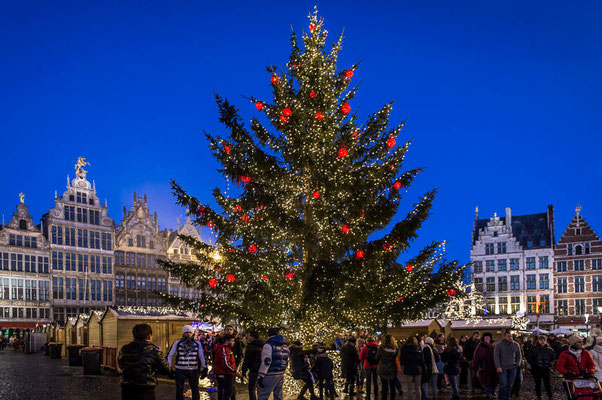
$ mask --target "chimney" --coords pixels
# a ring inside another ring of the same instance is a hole
[[[137,194],[134,190],[133,196],[134,200],[134,203],[138,202],[137,201]]]
[[[145,192],[144,197],[144,202],[146,205],[147,201],[147,195]]]
[[[550,204],[547,209],[548,229],[549,227],[551,238],[551,245],[554,249],[555,245],[555,236],[554,215],[554,208],[552,204]]]
[[[157,211],[155,211],[154,214],[154,221],[157,222]]]
[[[125,219],[127,215],[127,212],[125,204],[123,207],[123,218]]]
[[[511,220],[511,209],[510,207],[506,207],[505,210],[505,214],[506,214],[505,218],[505,222],[506,226],[511,226],[512,221]]]

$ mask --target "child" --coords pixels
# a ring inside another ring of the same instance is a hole
[[[333,377],[333,362],[328,356],[324,347],[320,347],[318,351],[313,371],[316,376],[319,386],[320,400],[323,400],[324,390],[326,388],[326,394],[333,400],[335,396]]]

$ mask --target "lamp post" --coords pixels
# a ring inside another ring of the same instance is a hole
[[[590,315],[588,314],[583,315],[585,316],[586,333],[586,337],[588,336],[589,328],[589,319]]]

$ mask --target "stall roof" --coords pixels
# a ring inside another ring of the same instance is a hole
[[[406,323],[401,325],[400,328],[427,328],[433,321],[437,322],[437,320],[432,319],[429,319],[425,320],[420,320]]]
[[[111,306],[106,309],[101,318],[101,320],[110,312],[114,314],[117,319],[150,319],[154,320],[158,319],[181,320],[190,320],[195,319],[196,315],[190,312],[169,309],[165,308],[149,307]]]
[[[452,329],[483,329],[492,328],[490,329],[499,328],[511,328],[512,324],[512,319],[480,319],[478,320],[463,320],[451,321],[451,325]]]

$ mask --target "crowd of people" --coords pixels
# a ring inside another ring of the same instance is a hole
[[[305,399],[307,394],[311,400],[340,397],[391,400],[399,396],[409,400],[436,399],[443,388],[449,392],[452,400],[460,399],[460,388],[474,393],[473,397],[506,400],[520,393],[524,374],[530,373],[535,383],[535,394],[538,400],[545,394],[552,400],[551,374],[554,369],[568,382],[602,379],[602,337],[596,338],[585,349],[583,340],[578,334],[563,339],[553,336],[531,335],[524,340],[508,331],[496,344],[491,333],[474,332],[471,337],[463,336],[459,339],[441,334],[411,336],[399,344],[391,334],[383,337],[335,338],[333,345],[340,354],[340,369],[335,368],[330,346],[321,343],[307,344],[297,341],[288,343],[277,328],[269,329],[265,342],[257,331],[249,331],[243,339],[230,325],[217,334],[198,335],[192,326],[184,326],[182,337],[173,343],[166,358],[152,343],[152,331],[149,325],[141,324],[133,328],[134,340],[120,350],[118,360],[122,375],[123,399],[153,399],[158,372],[176,378],[176,400],[182,400],[186,381],[190,386],[193,400],[199,400],[199,380],[207,377],[210,364],[213,368],[209,378],[217,385],[217,400],[236,400],[235,380],[246,381],[249,400],[267,400],[272,394],[275,400],[282,400],[285,373],[289,369],[291,377],[299,382],[298,400]],[[576,385],[569,386],[586,400],[593,399],[598,386]],[[343,381],[341,393],[336,393],[335,380],[340,375]]]

